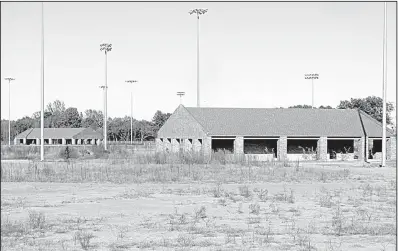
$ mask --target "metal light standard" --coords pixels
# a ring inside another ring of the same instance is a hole
[[[185,94],[185,92],[177,92],[177,95],[180,96],[180,104],[182,104],[182,96],[186,95]]]
[[[11,108],[11,103],[10,101],[11,97],[10,92],[11,84],[10,86],[11,81],[15,80],[15,78],[10,77],[6,77],[8,78],[5,78],[5,80],[8,80],[9,86],[9,122],[8,120],[9,124],[9,146],[11,146],[11,125],[10,120],[11,122],[10,113],[11,109],[10,106]]]
[[[42,1],[42,25],[41,44],[41,149],[41,161],[44,161],[44,5]]]
[[[106,89],[109,87],[102,85],[104,86],[99,86],[99,89],[100,87],[103,91],[103,117],[104,115],[103,119],[105,122],[105,118],[106,118],[104,114],[105,114],[105,101],[106,97],[105,90]],[[103,122],[103,126],[102,130],[103,128],[104,142],[105,140],[106,135],[104,127],[104,123]]]
[[[382,124],[382,161],[381,166],[385,168],[386,160],[386,105],[387,83],[387,2],[384,2],[384,20],[383,41],[383,95],[383,103]]]
[[[190,15],[195,14],[197,15],[197,107],[200,107],[200,96],[199,77],[199,19],[200,15],[204,15],[208,10],[209,9],[192,9],[194,10],[190,10],[189,13]]]
[[[312,81],[312,103],[311,107],[313,110],[314,106],[314,79],[319,79],[319,74],[315,73],[315,74],[313,73],[311,74],[305,74],[305,79],[311,79]]]
[[[130,127],[131,131],[130,139],[131,141],[131,145],[133,145],[133,92],[131,89],[131,129]],[[139,81],[133,80],[127,80],[124,82],[132,84],[134,83],[136,83]]]
[[[105,53],[105,76],[104,95],[104,149],[107,150],[107,87],[108,89],[107,82],[107,53],[112,50],[112,44],[104,43],[102,44],[100,44],[100,51],[104,51]]]

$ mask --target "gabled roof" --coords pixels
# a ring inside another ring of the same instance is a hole
[[[101,139],[102,135],[99,133],[95,132],[90,128],[44,128],[44,138],[49,139],[47,138],[58,139],[67,138],[65,139],[78,138],[75,136],[79,136],[79,138],[88,138],[83,136],[86,134],[90,135],[89,136]],[[14,138],[18,138],[35,139],[41,137],[41,129],[39,128],[31,128],[21,133]]]
[[[362,111],[359,111],[365,131],[368,137],[382,137],[382,123],[381,123],[366,113]],[[392,134],[393,136],[393,131],[391,129],[387,128],[386,133],[387,137],[390,137]]]
[[[291,108],[207,108],[185,107],[188,111],[206,131],[209,136],[279,136],[312,137],[326,136],[333,137],[361,137],[365,136],[358,110],[354,109],[313,109]],[[366,126],[367,129],[374,130],[370,121]]]

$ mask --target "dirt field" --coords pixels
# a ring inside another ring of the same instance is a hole
[[[205,176],[201,179],[180,179],[172,181],[123,183],[105,182],[63,183],[47,182],[1,182],[1,224],[2,250],[330,250],[396,250],[396,193],[395,168],[376,168],[354,167],[349,165],[313,166],[305,167],[301,163],[301,167],[257,167],[252,167],[253,176],[269,178],[244,180],[238,178],[225,180]],[[293,174],[299,177],[312,177],[292,180]]]

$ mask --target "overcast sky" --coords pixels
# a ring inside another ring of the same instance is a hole
[[[67,107],[76,107],[81,112],[87,109],[103,109],[102,90],[98,87],[104,84],[104,53],[99,51],[100,43],[109,42],[113,44],[113,49],[108,56],[108,115],[112,117],[130,115],[130,86],[123,81],[130,79],[139,80],[134,89],[134,113],[136,118],[150,120],[156,111],[173,112],[180,103],[176,91],[186,91],[183,103],[187,106],[196,106],[196,18],[187,14],[191,8],[208,8],[209,12],[200,19],[201,105],[209,107],[286,107],[297,104],[311,104],[311,81],[304,79],[304,73],[320,73],[320,79],[315,81],[315,106],[326,105],[337,106],[341,100],[382,94],[382,53],[384,4],[372,2],[285,3],[281,2],[245,3],[120,3],[102,3],[53,2],[44,4],[45,48],[45,104],[58,99],[64,101]],[[8,118],[8,84],[3,77],[11,76],[16,78],[11,87],[11,120],[40,111],[40,73],[41,3],[1,2],[1,118]],[[388,3],[388,101],[396,101],[396,3]]]

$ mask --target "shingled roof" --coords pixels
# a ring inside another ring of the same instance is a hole
[[[44,138],[60,139],[64,138],[69,139],[75,138],[73,139],[81,139],[92,138],[101,139],[103,138],[102,134],[99,133],[90,128],[44,128]],[[41,133],[40,128],[31,128],[21,133],[14,138],[18,138],[35,139],[41,137]]]
[[[359,111],[355,109],[321,109],[281,108],[207,108],[185,107],[178,108],[185,108],[200,125],[202,126],[209,136],[274,136],[315,137],[323,136],[336,137],[361,137],[365,136],[364,130],[374,137],[373,135],[381,135],[381,129],[375,120],[369,116],[361,116]],[[360,118],[363,118],[363,126]],[[388,131],[387,136],[391,136]]]

